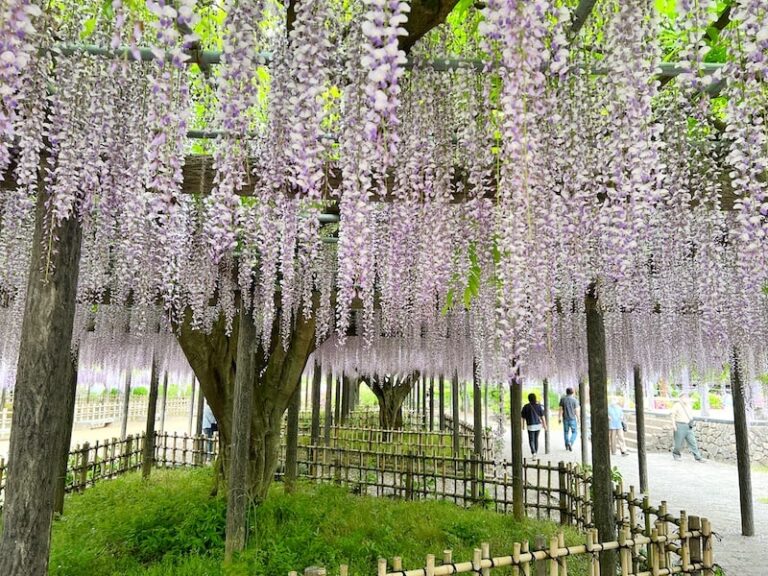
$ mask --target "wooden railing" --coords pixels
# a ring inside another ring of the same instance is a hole
[[[375,427],[347,426],[335,426],[330,429],[330,440],[329,447],[374,451],[392,454],[419,454],[437,456],[451,456],[453,451],[453,438],[451,432],[416,430],[386,430]],[[471,432],[462,432],[459,436],[459,456],[469,458],[474,452],[474,436]],[[299,443],[308,446],[310,439],[310,425],[304,421],[299,423]],[[483,459],[491,460],[492,455],[492,444],[490,434],[483,432]],[[324,432],[321,427],[319,442],[324,445]],[[286,435],[282,434],[281,442],[285,445]]]

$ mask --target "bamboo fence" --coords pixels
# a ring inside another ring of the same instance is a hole
[[[473,572],[481,576],[490,576],[491,570],[504,568],[502,574],[567,576],[569,565],[588,563],[588,576],[599,576],[599,558],[603,551],[616,551],[622,576],[658,576],[676,574],[699,576],[714,576],[712,528],[707,519],[681,513],[677,516],[669,513],[665,502],[652,507],[647,496],[638,496],[632,486],[625,492],[620,482],[615,488],[614,503],[618,541],[599,542],[592,521],[591,478],[576,465],[523,461],[524,505],[529,516],[579,528],[585,533],[586,544],[566,548],[562,534],[545,543],[539,538],[531,550],[527,541],[515,545],[511,555],[492,558],[486,544],[476,550],[472,561],[454,562],[447,551],[438,565],[433,555],[427,555],[425,566],[403,571],[398,559],[392,560],[390,573],[386,560],[379,561],[378,576],[437,576]],[[503,512],[512,508],[511,464],[479,458],[434,455],[424,448],[433,446],[434,439],[407,436],[412,452],[393,451],[379,443],[372,449],[338,447],[344,436],[340,426],[337,444],[299,447],[299,475],[310,481],[335,483],[361,494],[399,497],[411,500],[424,499],[449,500],[461,506],[477,505]],[[145,436],[139,435],[76,447],[70,454],[65,486],[67,492],[81,491],[94,484],[141,468]],[[218,438],[157,433],[155,437],[154,464],[158,467],[195,467],[207,465],[217,456]],[[353,427],[349,435],[351,445],[373,441],[380,430]],[[6,464],[0,460],[0,506],[3,500]],[[276,477],[285,474],[282,454]],[[434,433],[420,432],[425,436],[441,436]]]

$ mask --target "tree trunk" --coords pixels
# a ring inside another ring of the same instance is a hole
[[[299,425],[299,415],[301,404],[301,397],[300,390],[298,386],[289,403],[287,421],[287,430],[285,468],[284,483],[285,481],[285,491],[288,493],[293,492],[295,488],[295,484],[298,474],[298,447]]]
[[[732,352],[731,375],[731,382],[733,401],[734,422],[738,471],[742,536],[754,536],[754,525],[749,442],[745,401],[743,392],[741,374],[739,350],[735,346]]]
[[[324,443],[326,446],[330,444],[331,431],[331,427],[333,423],[332,408],[332,399],[333,377],[332,373],[328,372],[326,376],[325,402],[324,431]]]
[[[321,378],[322,376],[321,367],[316,361],[314,366],[311,390],[311,419],[310,442],[313,447],[319,445],[320,427],[320,411],[321,389]]]
[[[543,383],[542,398],[542,402],[544,410],[544,417],[548,427],[544,430],[545,450],[545,455],[550,453],[550,427],[549,400],[549,383],[547,378],[544,378]]]
[[[445,380],[443,375],[441,373],[439,380],[439,431],[442,432],[445,430]]]
[[[196,378],[193,376],[191,387],[191,391],[190,406],[188,428],[188,432],[191,436],[193,429],[194,414],[195,404]]]
[[[227,501],[227,515],[225,549],[225,563],[231,563],[234,553],[243,551],[246,543],[248,500],[248,456],[253,408],[253,400],[254,384],[260,371],[257,366],[256,331],[253,318],[248,309],[241,303],[239,318],[240,327],[237,351],[237,367],[233,406],[231,443]]]
[[[401,429],[403,425],[403,419],[402,406],[405,399],[412,390],[414,382],[418,382],[418,372],[403,378],[384,376],[380,377],[375,375],[370,378],[369,386],[378,399],[379,405],[379,425],[384,430],[390,430]]]
[[[287,347],[285,347],[277,329],[273,330],[269,352],[265,355],[263,349],[259,349],[258,354],[262,374],[256,385],[252,401],[254,409],[251,425],[249,456],[249,495],[256,503],[264,499],[276,471],[280,444],[280,424],[294,391],[299,387],[301,375],[315,344],[315,324],[314,315],[307,319],[301,315],[296,319]],[[231,441],[236,365],[236,354],[239,332],[239,318],[234,319],[230,335],[226,333],[225,319],[219,318],[209,334],[191,328],[191,311],[188,310],[185,319],[178,331],[179,343],[196,375],[201,389],[218,423],[223,473],[228,469],[228,446]],[[279,327],[279,317],[274,325]]]
[[[597,287],[594,282],[585,294],[588,362],[591,413],[593,511],[594,522],[601,542],[608,542],[616,539],[616,529],[614,513],[613,486],[608,426],[607,378],[606,359],[605,332],[602,312],[598,300]],[[600,558],[601,574],[615,574],[616,551],[604,551]]]
[[[145,480],[149,478],[154,461],[155,453],[155,425],[157,404],[159,383],[159,376],[158,372],[157,359],[154,352],[152,358],[150,381],[150,389],[149,393],[145,436],[144,443],[142,469],[142,476]]]
[[[459,452],[460,426],[459,403],[459,386],[458,375],[455,370],[452,380],[451,398],[452,402],[452,427],[453,453],[454,457],[458,457]]]
[[[642,494],[648,494],[648,482],[645,433],[644,410],[644,394],[642,380],[641,369],[639,365],[635,365],[633,369],[634,393],[635,398],[636,430],[636,435],[638,458],[638,465],[640,490]]]
[[[579,425],[581,433],[581,462],[584,467],[589,463],[590,459],[589,457],[590,447],[588,440],[586,423],[587,419],[587,409],[586,405],[587,395],[585,380],[583,376],[580,376],[578,383],[578,390],[580,406],[580,420]]]
[[[66,414],[68,420],[64,428],[65,432],[62,436],[62,446],[59,451],[63,456],[59,461],[59,467],[57,476],[56,489],[54,497],[54,513],[59,514],[63,514],[65,493],[66,489],[66,478],[69,459],[69,455],[74,417],[78,371],[79,348],[69,362],[67,378],[71,379],[67,384],[69,395],[67,399]]]
[[[165,433],[165,423],[166,419],[167,401],[168,389],[169,381],[168,383],[169,375],[167,369],[164,373],[163,388],[163,392],[161,409],[160,424],[160,431]]]
[[[429,382],[429,430],[430,432],[434,431],[434,411],[435,407],[434,398],[434,378],[432,375]]]
[[[2,537],[0,541],[0,573],[4,576],[47,575],[55,485],[60,462],[65,456],[61,451],[69,417],[66,413],[74,379],[60,377],[69,371],[81,242],[81,227],[75,216],[66,220],[55,231],[55,250],[49,254],[50,260],[46,262],[46,252],[49,242],[45,235],[46,193],[41,185],[37,196],[36,217],[24,315],[21,333],[9,453],[10,467],[7,474]]]
[[[126,369],[125,389],[123,396],[122,412],[121,417],[121,433],[120,438],[125,439],[127,435],[127,426],[129,414],[131,388],[132,382],[131,366]]]
[[[510,382],[510,412],[511,444],[512,475],[513,491],[513,517],[519,521],[525,518],[525,511],[523,493],[523,447],[521,414],[522,408],[522,383],[518,375],[514,375]]]

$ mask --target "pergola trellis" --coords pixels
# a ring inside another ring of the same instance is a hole
[[[80,250],[77,223],[63,221],[59,235],[62,248],[53,255],[55,273],[52,281],[38,290],[31,290],[27,297],[27,311],[32,307],[47,308],[49,317],[58,308],[72,308],[74,301],[74,287],[77,281],[77,262]],[[594,284],[587,296],[586,306],[589,341],[591,346],[597,345],[597,350],[590,349],[590,379],[593,391],[598,391],[607,380],[604,353],[604,332]],[[183,193],[207,195],[214,187],[213,158],[192,156],[185,159]],[[251,323],[244,315],[240,320],[240,337],[236,356],[240,365],[236,376],[235,416],[247,420],[248,414],[238,411],[250,403],[246,396],[252,376],[247,369],[248,363],[239,361],[248,358],[247,339],[243,337],[243,330],[250,330]],[[139,49],[136,56],[131,48],[120,48],[114,51],[92,46],[60,45],[56,53],[66,56],[82,53],[128,60],[155,60],[155,53],[149,49]],[[595,443],[607,445],[607,429],[601,423],[605,398],[596,393],[592,401]],[[477,71],[485,67],[485,63],[475,61],[437,60],[428,64],[435,71],[465,69]],[[59,357],[58,364],[36,372],[32,362],[24,369],[20,360],[20,379],[49,378],[56,372],[60,373],[66,362]],[[570,31],[574,35],[579,32],[596,2],[581,1],[575,11]],[[220,63],[220,53],[193,49],[189,54],[189,62],[207,67]],[[595,466],[595,485],[596,497],[601,487],[610,486],[610,467],[598,461]],[[41,336],[33,333],[47,331],[31,326],[23,332],[22,350],[28,351],[39,344],[34,341]],[[66,349],[66,321],[58,340],[45,343],[37,347],[43,354],[45,350]],[[661,82],[684,71],[685,67],[674,64],[663,64],[661,72]],[[598,525],[608,533],[612,520],[608,518],[610,512],[595,511]],[[189,131],[187,138],[226,138],[226,133]],[[30,286],[42,281],[42,272],[33,270],[30,276]],[[236,483],[233,478],[234,492],[229,500],[234,501],[237,494],[242,496],[243,484]],[[246,183],[239,192],[245,196],[253,194],[254,185]],[[235,451],[247,455],[247,444],[236,442]],[[330,179],[339,188],[343,181],[340,171]],[[34,250],[39,253],[44,239],[38,236],[33,243]],[[711,84],[711,89],[715,94],[723,86],[719,80]],[[719,66],[702,66],[701,71],[715,71]],[[56,396],[62,405],[66,405],[66,397]],[[334,216],[321,216],[328,221],[335,221]],[[13,187],[12,180],[7,180],[3,185]],[[262,60],[269,61],[269,54],[262,54]],[[38,397],[36,402],[46,402],[46,398]],[[236,518],[231,528],[235,528],[239,522]],[[37,209],[42,213],[44,209],[42,203]],[[72,251],[65,250],[69,241]],[[291,1],[289,11],[296,6]],[[380,196],[377,200],[388,200]],[[604,481],[607,473],[608,483]],[[299,337],[306,337],[299,332]]]

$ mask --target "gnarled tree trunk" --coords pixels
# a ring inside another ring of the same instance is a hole
[[[248,471],[250,498],[256,502],[264,500],[277,468],[282,418],[315,344],[315,316],[308,319],[300,317],[296,320],[287,348],[275,330],[270,348],[266,355],[262,347],[258,351],[256,376],[254,380],[253,411],[251,426]],[[232,441],[232,418],[234,397],[239,320],[235,317],[230,336],[226,334],[224,318],[219,318],[209,334],[191,328],[191,311],[188,310],[183,323],[179,326],[178,337],[179,343],[196,375],[204,395],[218,423],[222,463],[220,470],[224,473],[228,470],[229,448]]]
[[[386,430],[401,429],[403,425],[402,405],[405,399],[411,391],[414,383],[418,381],[419,373],[414,372],[404,377],[398,376],[372,376],[368,385],[376,396],[379,403],[379,422],[382,429]]]

